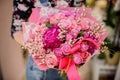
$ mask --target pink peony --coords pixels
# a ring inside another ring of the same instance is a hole
[[[59,30],[58,26],[54,26],[52,27],[47,30],[46,31],[44,34],[43,39],[44,47],[47,49],[51,49],[56,48],[60,46],[61,42],[58,38]]]
[[[49,68],[53,68],[58,65],[58,61],[57,57],[53,54],[47,54],[45,60],[46,63]]]

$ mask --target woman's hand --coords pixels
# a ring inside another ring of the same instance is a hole
[[[22,31],[18,31],[14,33],[13,36],[17,43],[21,44],[19,45],[24,45],[23,39],[23,35]]]

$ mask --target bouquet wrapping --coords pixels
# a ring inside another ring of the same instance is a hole
[[[104,40],[108,34],[108,31],[103,24],[95,19],[91,14],[91,9],[89,8],[69,8],[71,7],[63,8],[57,8],[43,7],[39,9],[38,8],[34,8],[32,11],[32,13],[28,21],[29,22],[23,22],[23,30],[24,46],[29,52],[33,59],[37,65],[39,69],[44,70],[48,69],[49,68],[53,68],[65,71],[67,75],[69,80],[81,80],[81,79],[77,71],[77,67],[79,67],[88,61],[93,55],[98,54],[100,53],[101,47],[104,43]]]

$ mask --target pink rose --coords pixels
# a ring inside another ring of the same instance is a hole
[[[67,41],[70,40],[74,39],[73,38],[72,34],[68,33],[67,32],[66,36],[65,36]]]
[[[81,29],[80,27],[76,27],[74,28],[69,32],[65,35],[67,36],[65,36],[67,41],[70,40],[75,39],[78,35]]]
[[[54,15],[50,17],[50,23],[55,24],[59,23],[58,22],[58,21]]]
[[[59,57],[63,57],[63,54],[61,49],[60,48],[56,48],[54,49],[54,53],[59,59]]]
[[[58,25],[62,25],[60,26],[64,29],[70,29],[72,26],[72,21],[69,19],[62,19]]]
[[[87,51],[89,48],[89,44],[88,46],[87,42],[82,42],[81,45],[81,49],[79,50],[83,51]]]
[[[58,61],[57,57],[53,54],[47,54],[45,58],[45,61],[47,65],[49,68],[53,68],[58,65]]]
[[[57,20],[64,19],[65,18],[65,14],[61,12],[57,13],[59,14],[54,15]]]
[[[82,31],[83,30],[87,30],[89,27],[89,23],[84,17],[83,20],[82,18],[80,24],[81,26]]]
[[[76,38],[78,35],[81,29],[80,27],[76,27],[72,29],[70,33],[72,34],[73,38]]]
[[[83,61],[82,57],[81,57],[79,52],[77,52],[77,53],[73,55],[73,59],[76,65],[77,64],[81,64]]]
[[[69,55],[70,53],[71,48],[69,44],[62,44],[62,45],[61,49],[64,55]]]
[[[91,54],[88,52],[81,52],[80,55],[82,58],[84,63],[90,58]]]

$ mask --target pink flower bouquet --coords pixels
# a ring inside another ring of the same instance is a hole
[[[33,11],[30,17],[28,22],[24,22],[23,25],[23,29],[24,45],[27,50],[28,48],[28,50],[30,54],[33,58],[39,69],[46,70],[44,69],[53,68],[64,70],[67,74],[69,80],[81,80],[79,75],[78,74],[76,67],[81,65],[82,64],[87,62],[93,55],[98,54],[99,54],[101,47],[104,43],[104,39],[105,39],[108,33],[108,31],[104,26],[104,25],[95,19],[91,14],[91,10],[88,8],[53,8],[43,7],[40,9],[36,9],[38,8],[33,9]],[[75,74],[70,74],[73,73]]]

